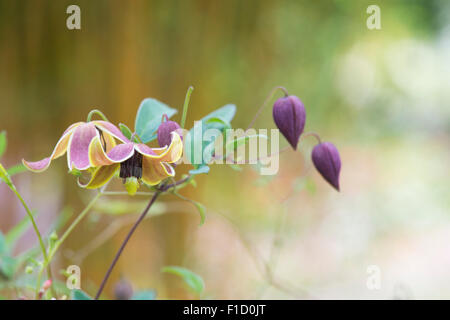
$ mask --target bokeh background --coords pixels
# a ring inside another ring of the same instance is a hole
[[[232,126],[245,129],[272,88],[281,85],[302,99],[307,109],[306,131],[315,131],[338,147],[342,158],[341,193],[335,192],[311,166],[310,153],[314,139],[302,140],[299,152],[287,151],[281,155],[279,175],[261,178],[249,165],[237,172],[226,166],[214,166],[209,174],[197,177],[197,188],[187,187],[181,193],[207,206],[207,221],[201,228],[195,206],[166,195],[136,232],[114,270],[103,297],[113,298],[114,285],[122,276],[137,289],[155,288],[159,299],[195,298],[177,277],[159,272],[164,265],[179,265],[190,269],[204,277],[207,298],[217,299],[450,298],[450,2],[445,0],[401,1],[93,1],[22,1],[0,1],[0,129],[8,131],[8,151],[1,161],[8,168],[24,159],[37,160],[47,156],[68,124],[84,120],[91,109],[99,108],[115,123],[123,122],[132,128],[138,106],[145,97],[154,97],[181,111],[187,87],[194,86],[187,124],[229,102],[239,107]],[[118,197],[102,200],[70,236],[52,266],[59,280],[66,281],[58,271],[74,263],[81,267],[82,289],[94,295],[108,266],[133,221],[144,207],[147,199]],[[38,212],[38,225],[45,232],[50,232],[58,219],[74,219],[94,193],[77,188],[75,177],[67,174],[66,160],[59,159],[43,174],[24,173],[14,176],[14,181],[30,206]],[[25,215],[23,207],[4,184],[0,184],[0,230],[6,232]],[[81,6],[81,30],[66,29],[66,7],[72,3]],[[381,30],[368,30],[366,7],[376,3],[381,9]],[[377,266],[382,274],[380,290],[368,290],[369,266]],[[274,128],[270,105],[256,122],[255,128]],[[37,243],[31,229],[15,248],[17,254]],[[179,175],[191,169],[187,165],[176,168]],[[120,191],[120,182],[110,187]],[[282,136],[279,144],[288,145]]]

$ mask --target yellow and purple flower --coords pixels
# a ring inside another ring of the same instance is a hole
[[[36,162],[29,162],[23,159],[22,161],[26,168],[35,172],[41,172],[46,170],[49,166],[52,160],[62,156],[67,152],[67,161],[70,172],[74,169],[81,170],[85,170],[98,165],[90,160],[92,158],[89,153],[92,151],[91,146],[94,143],[100,142],[100,145],[104,152],[108,152],[116,146],[115,138],[123,142],[129,141],[114,124],[105,121],[97,120],[89,122],[78,122],[73,124],[67,128],[57,143],[51,155],[48,157]]]
[[[92,174],[90,181],[86,184],[79,183],[81,187],[92,189],[98,188],[104,185],[120,170],[119,177],[123,178],[125,183],[129,179],[134,181],[141,180],[148,185],[155,185],[167,178],[175,176],[175,171],[170,164],[178,161],[181,157],[183,149],[183,144],[180,135],[175,132],[171,132],[172,138],[170,145],[160,148],[151,148],[145,144],[132,142],[125,138],[125,143],[117,145],[108,152],[105,152],[100,140],[98,137],[94,138],[89,148],[89,162],[93,164],[97,167]]]

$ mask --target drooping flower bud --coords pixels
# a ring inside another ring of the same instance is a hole
[[[157,135],[158,143],[160,147],[169,146],[171,142],[172,139],[171,132],[178,130],[180,127],[177,122],[173,121],[170,121],[166,120],[168,121],[163,121],[159,126],[157,131]]]
[[[306,113],[305,108],[301,100],[297,96],[289,95],[291,96],[286,96],[279,99],[274,103],[273,110],[273,115],[274,121],[277,126],[281,132],[293,148],[295,150],[296,150],[299,138],[302,133],[304,129],[306,117]]]
[[[322,142],[317,145],[313,148],[312,155],[312,160],[316,168],[323,178],[328,182],[338,191],[340,190],[339,181],[339,175],[341,167],[341,161],[339,153],[336,147],[332,143],[328,142]]]
[[[133,290],[132,285],[125,279],[123,278],[117,282],[114,287],[114,294],[117,300],[130,300],[133,295]]]

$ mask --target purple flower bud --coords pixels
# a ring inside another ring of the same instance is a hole
[[[172,140],[171,133],[172,132],[178,129],[180,129],[180,127],[177,122],[173,121],[163,121],[158,128],[157,133],[158,143],[160,147],[169,146]]]
[[[324,142],[317,145],[313,148],[312,155],[312,160],[316,168],[323,178],[328,182],[338,191],[340,190],[339,183],[339,175],[341,167],[341,162],[339,153],[336,147],[332,143]]]
[[[122,279],[117,282],[114,287],[114,294],[117,300],[130,300],[133,294],[133,289],[131,285],[127,280],[122,278]]]
[[[303,131],[305,124],[306,117],[306,113],[305,108],[301,100],[298,97],[290,95],[292,96],[286,96],[277,100],[274,104],[273,109],[273,116],[275,123],[281,132],[293,148],[295,150],[296,150],[299,138]]]

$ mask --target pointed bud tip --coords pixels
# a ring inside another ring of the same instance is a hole
[[[305,124],[306,118],[306,113],[305,108],[302,102],[298,97],[292,95],[290,96],[285,96],[275,101],[273,108],[273,118],[276,125],[280,131],[295,151],[297,146],[300,136],[303,132]]]
[[[332,143],[326,142],[322,142],[314,147],[312,153],[312,160],[314,165],[317,170],[327,182],[331,185],[339,192],[340,192],[339,176],[341,167],[341,161],[339,153],[336,147]]]

